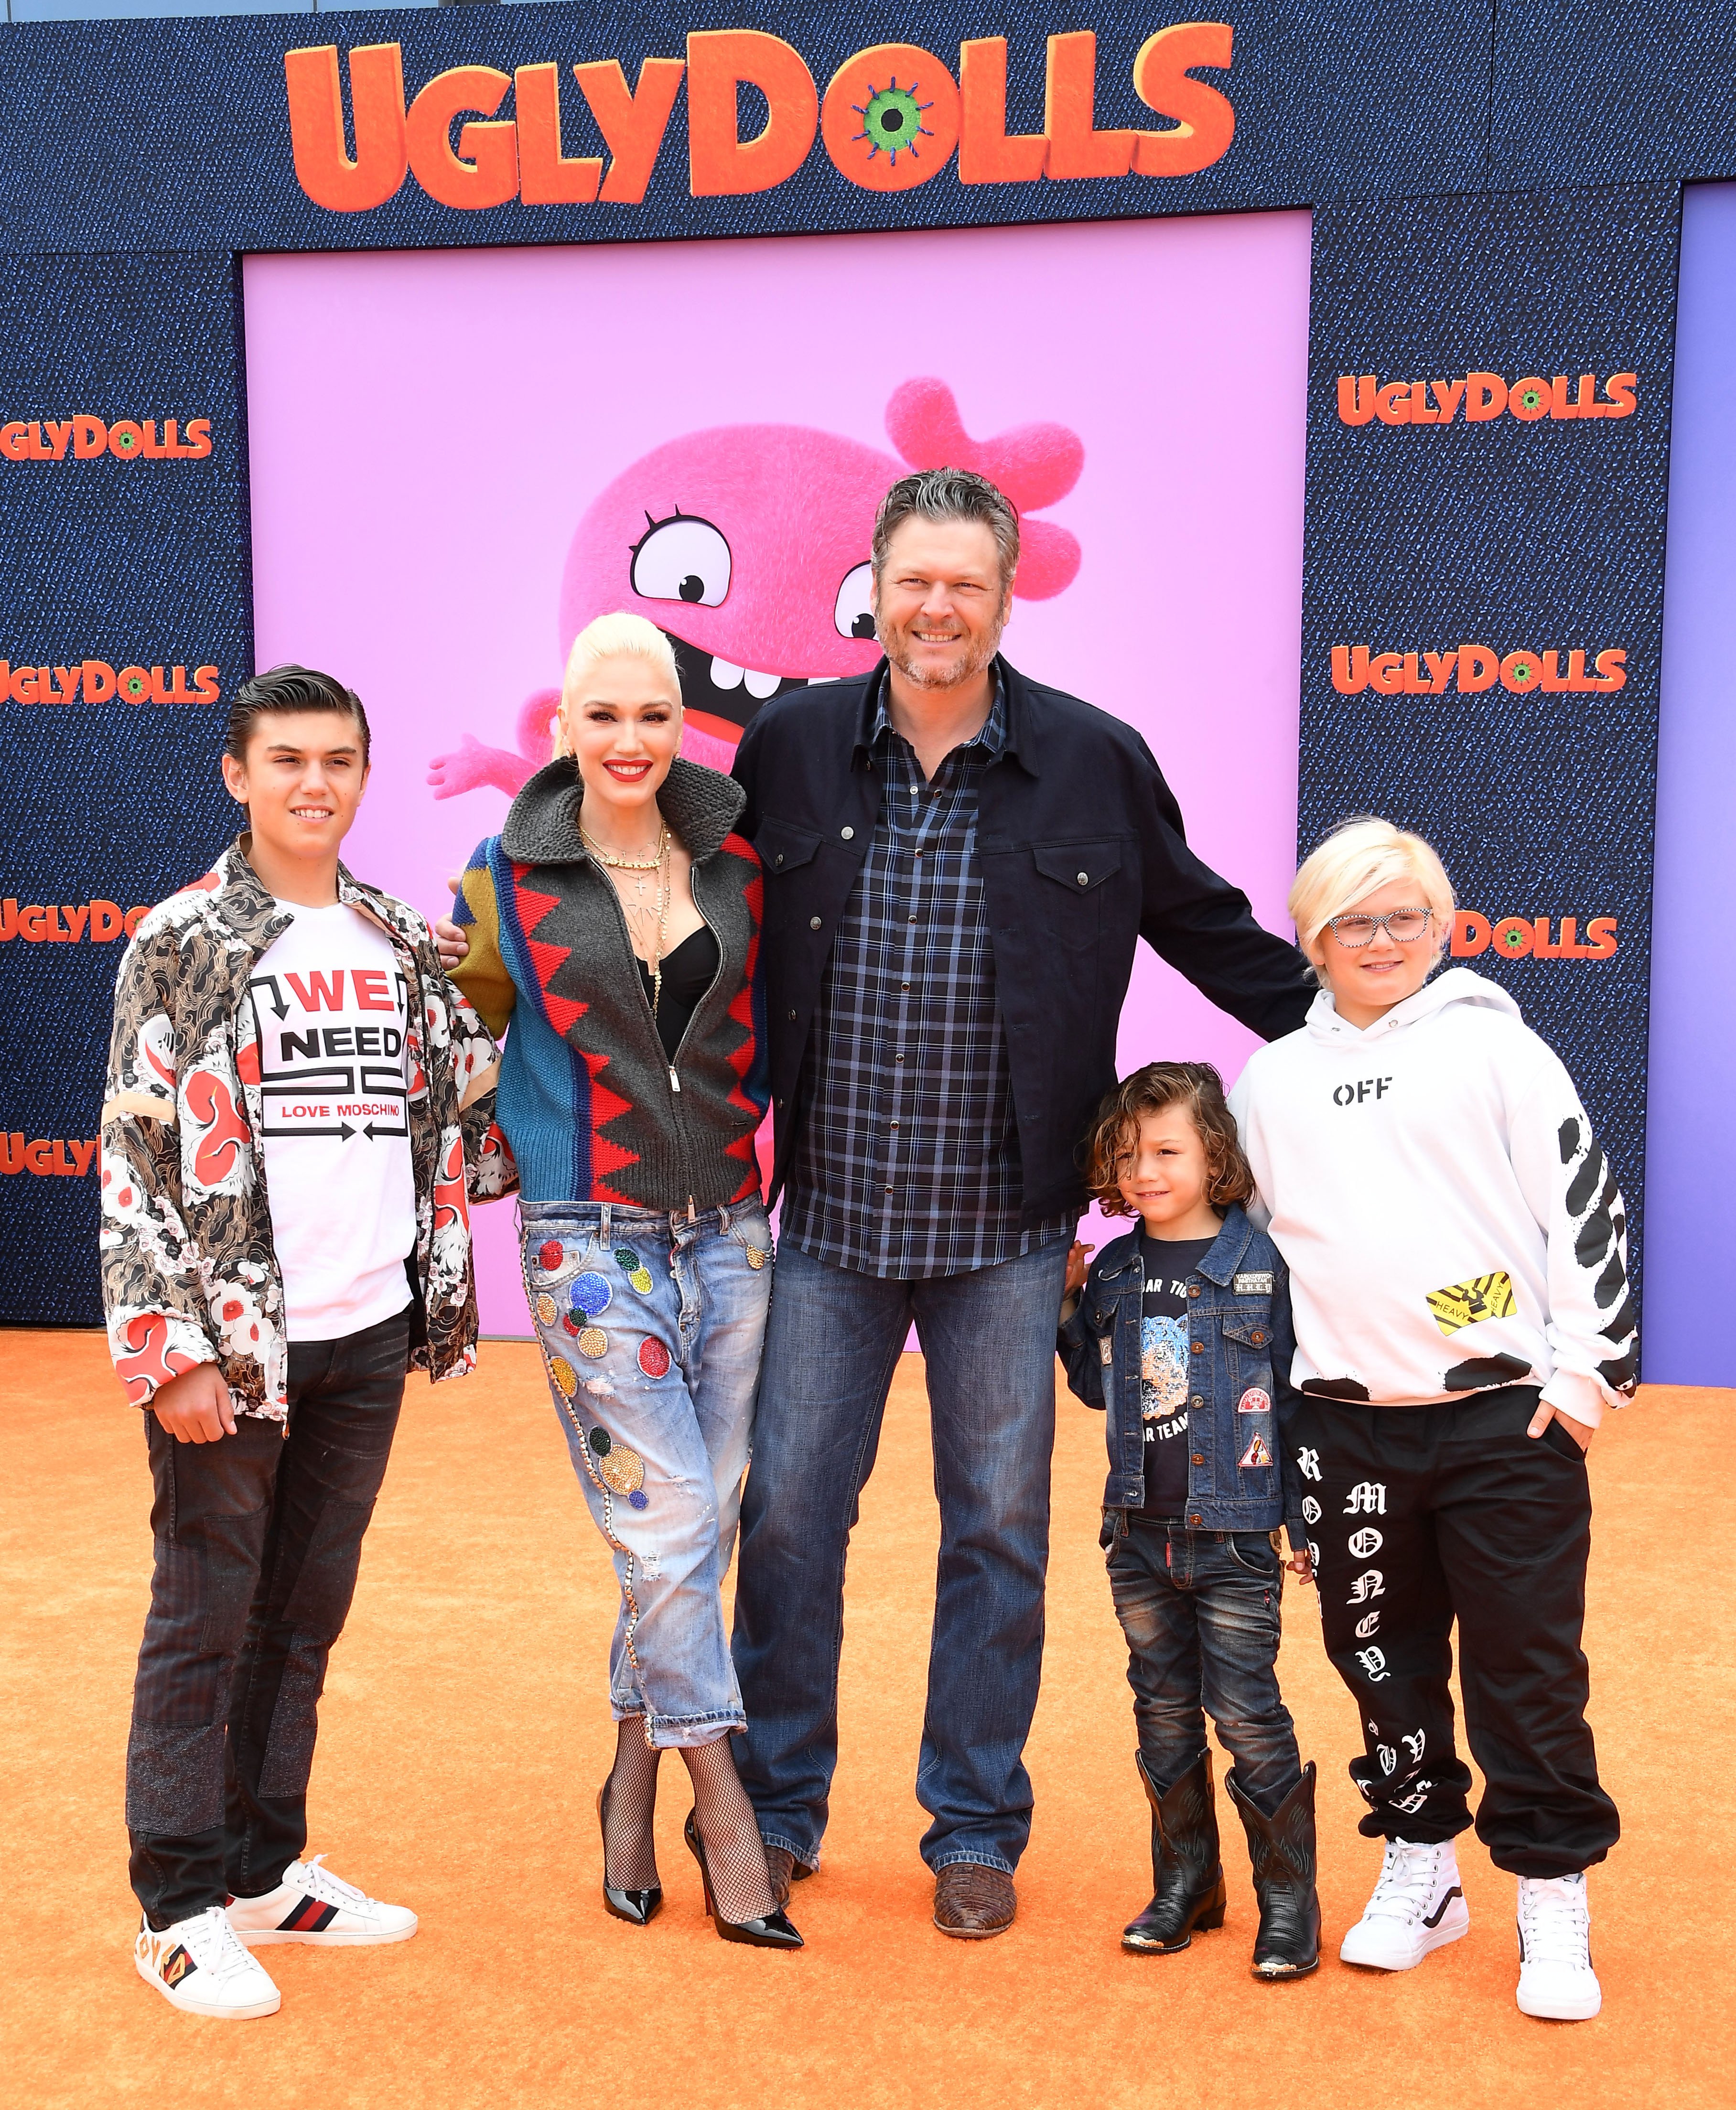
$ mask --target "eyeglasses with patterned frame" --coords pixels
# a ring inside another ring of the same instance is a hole
[[[1434,918],[1430,908],[1400,908],[1380,917],[1355,911],[1328,919],[1327,926],[1340,946],[1348,949],[1362,949],[1371,944],[1378,932],[1384,930],[1394,943],[1406,944],[1415,943],[1426,934]]]

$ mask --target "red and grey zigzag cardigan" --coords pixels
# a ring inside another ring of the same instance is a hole
[[[733,829],[744,796],[733,780],[678,758],[659,795],[663,813],[691,856],[694,899],[719,943],[721,968],[695,1012],[673,1072],[659,1042],[611,881],[586,850],[578,824],[580,789],[574,763],[564,758],[540,770],[516,796],[501,834],[479,844],[465,874],[456,911],[471,950],[453,977],[496,1035],[507,1031],[496,1109],[527,1201],[605,1201],[659,1209],[710,1207],[750,1197],[760,1184],[754,1139],[768,1103],[763,983],[759,964],[763,881],[756,853]]]

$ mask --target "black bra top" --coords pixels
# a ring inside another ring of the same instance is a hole
[[[679,943],[662,962],[661,989],[656,1010],[658,1032],[668,1061],[672,1063],[694,1012],[719,972],[720,954],[716,936],[709,926],[703,926]],[[637,965],[649,1002],[655,987],[650,967],[641,959]]]

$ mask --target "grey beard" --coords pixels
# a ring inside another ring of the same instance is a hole
[[[922,689],[940,691],[958,686],[980,674],[989,667],[998,651],[1004,623],[997,623],[991,636],[963,657],[951,673],[943,677],[937,669],[916,663],[902,648],[882,641],[890,662],[914,686]]]

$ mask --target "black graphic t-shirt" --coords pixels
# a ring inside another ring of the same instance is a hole
[[[1144,1283],[1142,1301],[1141,1407],[1144,1439],[1145,1501],[1140,1514],[1160,1519],[1178,1519],[1184,1515],[1188,1492],[1188,1404],[1190,1383],[1188,1278],[1215,1243],[1215,1237],[1172,1242],[1141,1234],[1139,1246]]]

